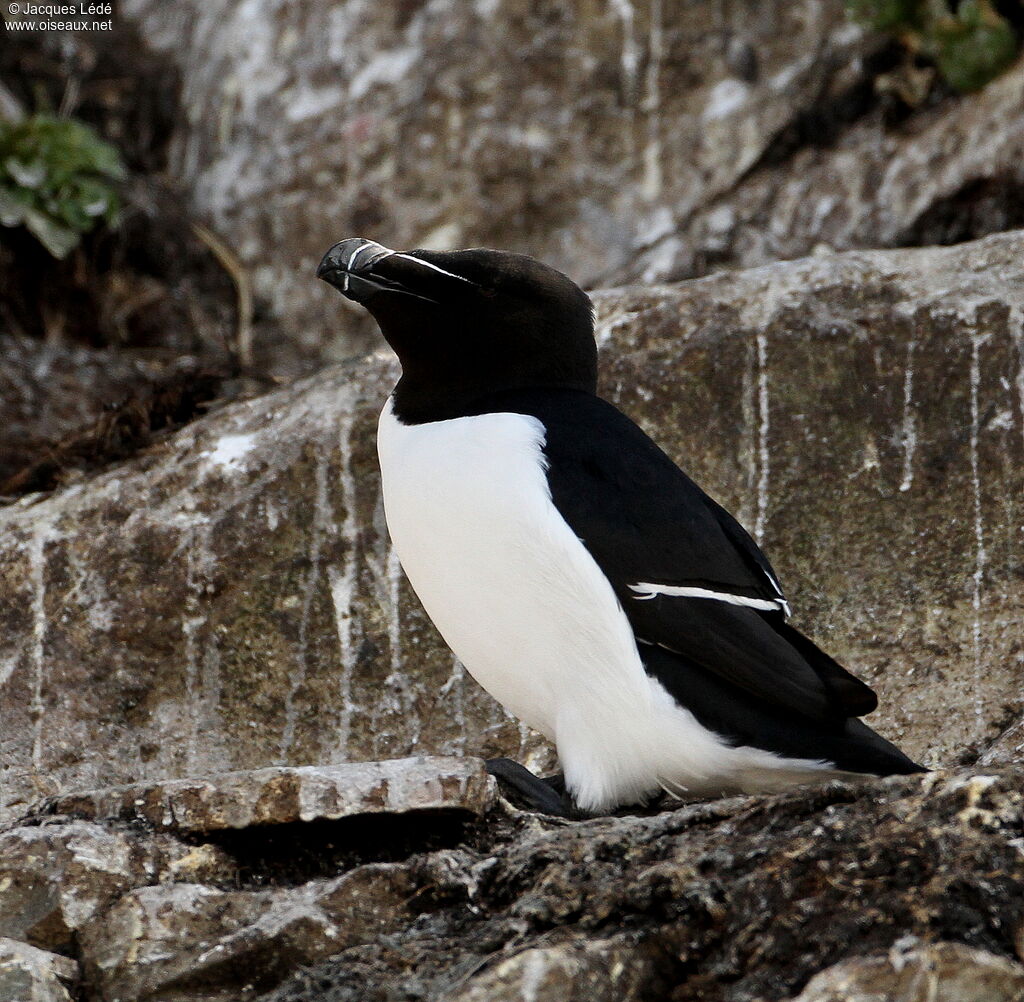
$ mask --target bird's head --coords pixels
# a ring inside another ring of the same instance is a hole
[[[596,353],[591,302],[585,293],[564,274],[525,255],[479,248],[446,252],[425,250],[394,251],[367,239],[353,238],[334,244],[322,259],[316,274],[350,299],[366,307],[403,364],[403,375],[395,396],[396,413],[414,418],[450,416],[464,411],[477,400],[502,391],[554,387],[595,392]]]

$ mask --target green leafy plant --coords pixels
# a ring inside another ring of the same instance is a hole
[[[978,90],[1005,70],[1015,60],[1018,50],[1018,42],[1010,25],[991,6],[987,0],[962,0],[954,17],[941,18],[936,21],[933,33],[934,58],[941,73],[954,88],[963,92]]]
[[[854,20],[873,28],[897,34],[912,52],[919,53],[933,62],[947,82],[958,91],[968,92],[979,90],[1009,67],[1019,53],[1019,42],[1011,25],[995,8],[991,0],[960,0],[951,4],[948,0],[846,0],[847,11]]]
[[[115,183],[125,177],[125,169],[116,149],[100,139],[92,129],[80,122],[39,114],[14,123],[0,122],[0,224],[9,227],[25,225],[55,258],[63,258],[78,245],[83,235],[102,222],[113,225],[121,207]]]
[[[898,31],[916,27],[919,10],[923,5],[917,0],[847,0],[846,5],[849,15],[855,20],[877,30]]]

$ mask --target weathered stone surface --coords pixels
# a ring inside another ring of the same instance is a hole
[[[297,822],[221,832],[222,845],[185,846],[144,826],[107,822],[111,839],[96,838],[97,825],[57,817],[39,830],[37,867],[68,902],[88,882],[62,859],[88,828],[92,870],[123,870],[123,840],[137,857],[161,861],[113,898],[83,902],[71,949],[82,965],[81,1002],[436,1002],[561,1002],[565,1000],[739,1002],[800,997],[800,1002],[918,1002],[921,985],[937,989],[934,1002],[1015,1000],[1024,933],[1024,773],[1019,767],[811,786],[775,796],[729,798],[647,816],[620,816],[573,822],[519,813],[498,802],[454,843],[442,832],[437,813],[399,817],[404,837],[387,845],[374,835],[351,839],[351,820]],[[58,971],[74,973],[75,963],[57,957]],[[347,840],[342,856],[329,851]]]
[[[182,70],[184,115],[172,141],[170,169],[253,271],[255,289],[309,353],[347,349],[324,341],[325,320],[338,310],[330,292],[307,289],[295,275],[311,274],[324,249],[343,236],[366,234],[394,246],[503,246],[547,258],[590,282],[621,267],[696,210],[733,189],[773,142],[810,108],[872,87],[861,61],[886,45],[849,23],[842,1],[655,4],[570,2],[541,8],[523,0],[435,0],[396,7],[369,4],[329,8],[310,0],[262,0],[242,6],[224,2],[129,0],[122,8],[153,48],[172,55]]]
[[[988,952],[956,943],[918,944],[898,944],[887,954],[846,961],[815,976],[795,1002],[1020,1002],[1024,997],[1024,966]]]
[[[75,984],[79,978],[78,964],[69,958],[50,953],[11,939],[0,938],[0,997],[7,1002],[73,1002],[67,987]]]
[[[871,719],[928,765],[946,764],[983,750],[1020,711],[1024,662],[1019,626],[1024,619],[1024,539],[1017,528],[1024,489],[1024,377],[1020,275],[1009,259],[1019,251],[1019,236],[1004,236],[957,248],[817,257],[653,290],[598,295],[602,326],[614,338],[603,378],[620,403],[755,533],[774,563],[794,604],[794,621],[881,692],[882,710]]]
[[[556,946],[530,948],[499,963],[486,973],[473,979],[465,989],[446,997],[446,1002],[491,1002],[504,999],[529,999],[533,1002],[643,1002],[652,998],[651,990],[656,978],[653,960],[626,937],[613,940],[577,938]]]
[[[852,70],[842,86],[824,91],[809,104],[795,102],[791,127],[772,136],[756,164],[729,190],[718,191],[691,212],[674,214],[675,224],[616,273],[616,281],[642,278],[647,281],[686,277],[723,268],[749,267],[807,254],[820,245],[836,249],[953,243],[1022,225],[1021,195],[1024,190],[1024,111],[1020,98],[1024,84],[1024,65],[1019,65],[978,93],[928,102],[896,125],[870,92],[876,72],[869,61]],[[861,113],[851,121],[843,118],[851,100]]]
[[[479,759],[467,758],[416,757],[400,760],[352,763],[327,767],[274,768],[111,788],[59,796],[46,804],[49,811],[95,818],[142,818],[154,827],[186,832],[203,832],[384,813],[403,814],[433,810],[456,810],[482,816],[494,796],[494,782]]]
[[[409,861],[422,915],[400,933],[342,951],[332,960],[295,974],[261,1002],[411,1002],[417,1000],[512,1002],[584,997],[705,1002],[750,1002],[793,998],[822,970],[902,950],[910,937],[956,944],[932,950],[923,944],[907,963],[941,972],[947,986],[992,984],[997,972],[1008,985],[1024,915],[1024,798],[1020,768],[985,775],[967,772],[805,788],[774,797],[731,798],[651,817],[620,817],[568,823],[522,816],[492,828],[488,846],[445,853],[441,866],[428,865],[433,856]]]
[[[81,946],[87,974],[104,1002],[157,998],[188,1002],[219,998],[242,1002],[260,988],[277,983],[290,969],[324,958],[359,943],[373,942],[411,920],[405,903],[414,888],[403,865],[371,863],[329,881],[317,881],[295,888],[258,891],[232,891],[185,883],[141,888],[122,897],[113,908],[82,931]]]
[[[374,446],[375,416],[395,376],[394,362],[381,356],[355,368],[341,369],[198,422],[140,459],[44,500],[32,498],[2,510],[0,565],[0,815],[15,817],[43,794],[276,765],[334,764],[350,759],[385,759],[416,752],[491,754],[522,745],[519,726],[470,684],[415,606],[384,533]],[[415,659],[415,673],[404,673],[404,658]]]
[[[0,936],[20,940],[51,951],[68,950],[76,931],[92,916],[110,906],[125,891],[155,879],[156,868],[150,855],[125,834],[78,821],[69,824],[20,827],[0,834]]]
[[[1009,726],[983,754],[979,759],[979,765],[1004,765],[1024,762],[1024,715]]]
[[[184,114],[171,142],[171,170],[253,271],[255,289],[309,357],[346,352],[359,328],[324,324],[338,309],[328,290],[307,290],[294,276],[310,273],[326,247],[343,236],[363,234],[395,246],[502,246],[539,255],[593,285],[641,278],[665,280],[807,254],[821,242],[843,249],[959,240],[1021,225],[1024,148],[1020,66],[975,95],[958,97],[936,89],[913,108],[882,96],[899,55],[891,42],[851,24],[841,0],[822,2],[566,3],[540,9],[524,0],[433,0],[400,8],[262,0],[239,7],[226,2],[131,0],[123,5],[144,38],[182,68]]]
[[[46,498],[30,498],[0,511],[0,813],[15,817],[43,794],[271,766],[325,764],[419,753],[529,756],[546,768],[549,753],[467,680],[419,609],[386,541],[374,447],[375,416],[397,372],[391,356],[380,354],[198,421],[138,459]],[[597,296],[605,393],[650,430],[664,447],[759,537],[783,578],[798,624],[880,689],[882,706],[873,724],[932,766],[982,751],[1022,710],[1021,588],[1022,402],[1021,327],[1024,308],[1024,234],[1013,233],[950,249],[845,254],[798,261],[666,287],[603,292]]]

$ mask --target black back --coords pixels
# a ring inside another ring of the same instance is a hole
[[[401,361],[403,373],[393,397],[395,415],[406,424],[503,411],[533,416],[544,424],[548,481],[555,506],[607,576],[633,628],[646,670],[706,726],[733,741],[804,758],[825,758],[848,770],[904,773],[920,768],[855,718],[876,708],[874,692],[786,622],[781,589],[770,564],[744,529],[689,478],[633,422],[596,395],[596,351],[589,298],[563,274],[525,256],[489,250],[396,252],[356,237],[333,246],[321,263],[317,274],[369,309]],[[690,591],[642,598],[632,586],[641,583]],[[693,595],[693,588],[713,593],[715,597]]]

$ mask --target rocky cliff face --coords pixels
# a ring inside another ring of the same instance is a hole
[[[543,767],[551,751],[506,716],[460,669],[420,610],[387,543],[373,446],[376,415],[397,373],[392,357],[382,353],[197,421],[130,462],[46,497],[31,496],[0,511],[2,813],[14,818],[39,796],[73,789],[270,766],[325,764],[427,752],[526,756]],[[952,249],[861,253],[819,257],[665,287],[604,292],[597,296],[604,389],[759,537],[783,578],[798,624],[881,691],[881,708],[871,722],[928,765],[951,765],[985,751],[1022,711],[1021,658],[1022,343],[1024,234],[1013,233]],[[991,761],[1014,759],[1012,729]]]
[[[805,788],[779,796],[734,798],[662,812],[569,822],[520,813],[499,798],[477,759],[420,759],[388,763],[208,776],[201,784],[159,784],[52,801],[21,825],[0,832],[0,937],[0,985],[12,1000],[109,1002],[366,1002],[520,1002],[693,1000],[698,1002],[938,1002],[1018,1002],[1024,995],[1024,878],[1022,770],[971,771]]]
[[[348,354],[368,333],[361,325],[324,337],[338,304],[324,292],[307,290],[294,276],[309,273],[325,248],[345,235],[366,235],[393,246],[501,246],[542,256],[590,285],[680,278],[808,254],[819,242],[842,248],[949,242],[1021,225],[1022,68],[1011,72],[975,96],[958,97],[916,75],[917,96],[901,100],[899,47],[852,24],[842,2],[573,2],[541,7],[522,0],[434,0],[393,5],[270,0],[166,3],[128,0],[121,6],[146,41],[173,59],[183,72],[183,117],[170,140],[170,171],[192,194],[193,201],[252,270],[254,288],[308,359]]]
[[[955,242],[1021,224],[1022,67],[966,98],[929,83],[909,98],[893,46],[850,25],[841,2],[529,4],[523,0],[406,0],[399,4],[124,0],[110,43],[44,44],[54,103],[79,91],[82,110],[130,153],[133,169],[165,175],[226,242],[228,269],[172,197],[149,224],[145,200],[97,299],[107,341],[92,343],[87,313],[47,299],[48,287],[71,293],[90,266],[47,271],[8,246],[0,270],[35,277],[18,302],[38,308],[46,341],[6,302],[0,375],[7,476],[59,441],[89,451],[75,479],[0,507],[0,999],[39,1002],[655,1002],[1024,1002],[1024,645],[1024,230],[950,248],[832,253],[833,249]],[[166,432],[256,385],[230,388],[238,372],[295,374],[369,343],[363,319],[311,279],[324,247],[356,232],[400,246],[492,244],[533,252],[596,287],[603,389],[756,534],[780,572],[799,625],[880,691],[872,724],[937,772],[567,821],[527,815],[499,795],[480,758],[508,753],[544,771],[553,750],[510,718],[467,677],[418,608],[386,539],[374,450],[375,417],[398,372],[382,351]],[[193,384],[213,361],[210,385],[184,409],[166,389]],[[146,83],[143,101],[128,99],[123,75]],[[169,413],[154,423],[150,397]]]

